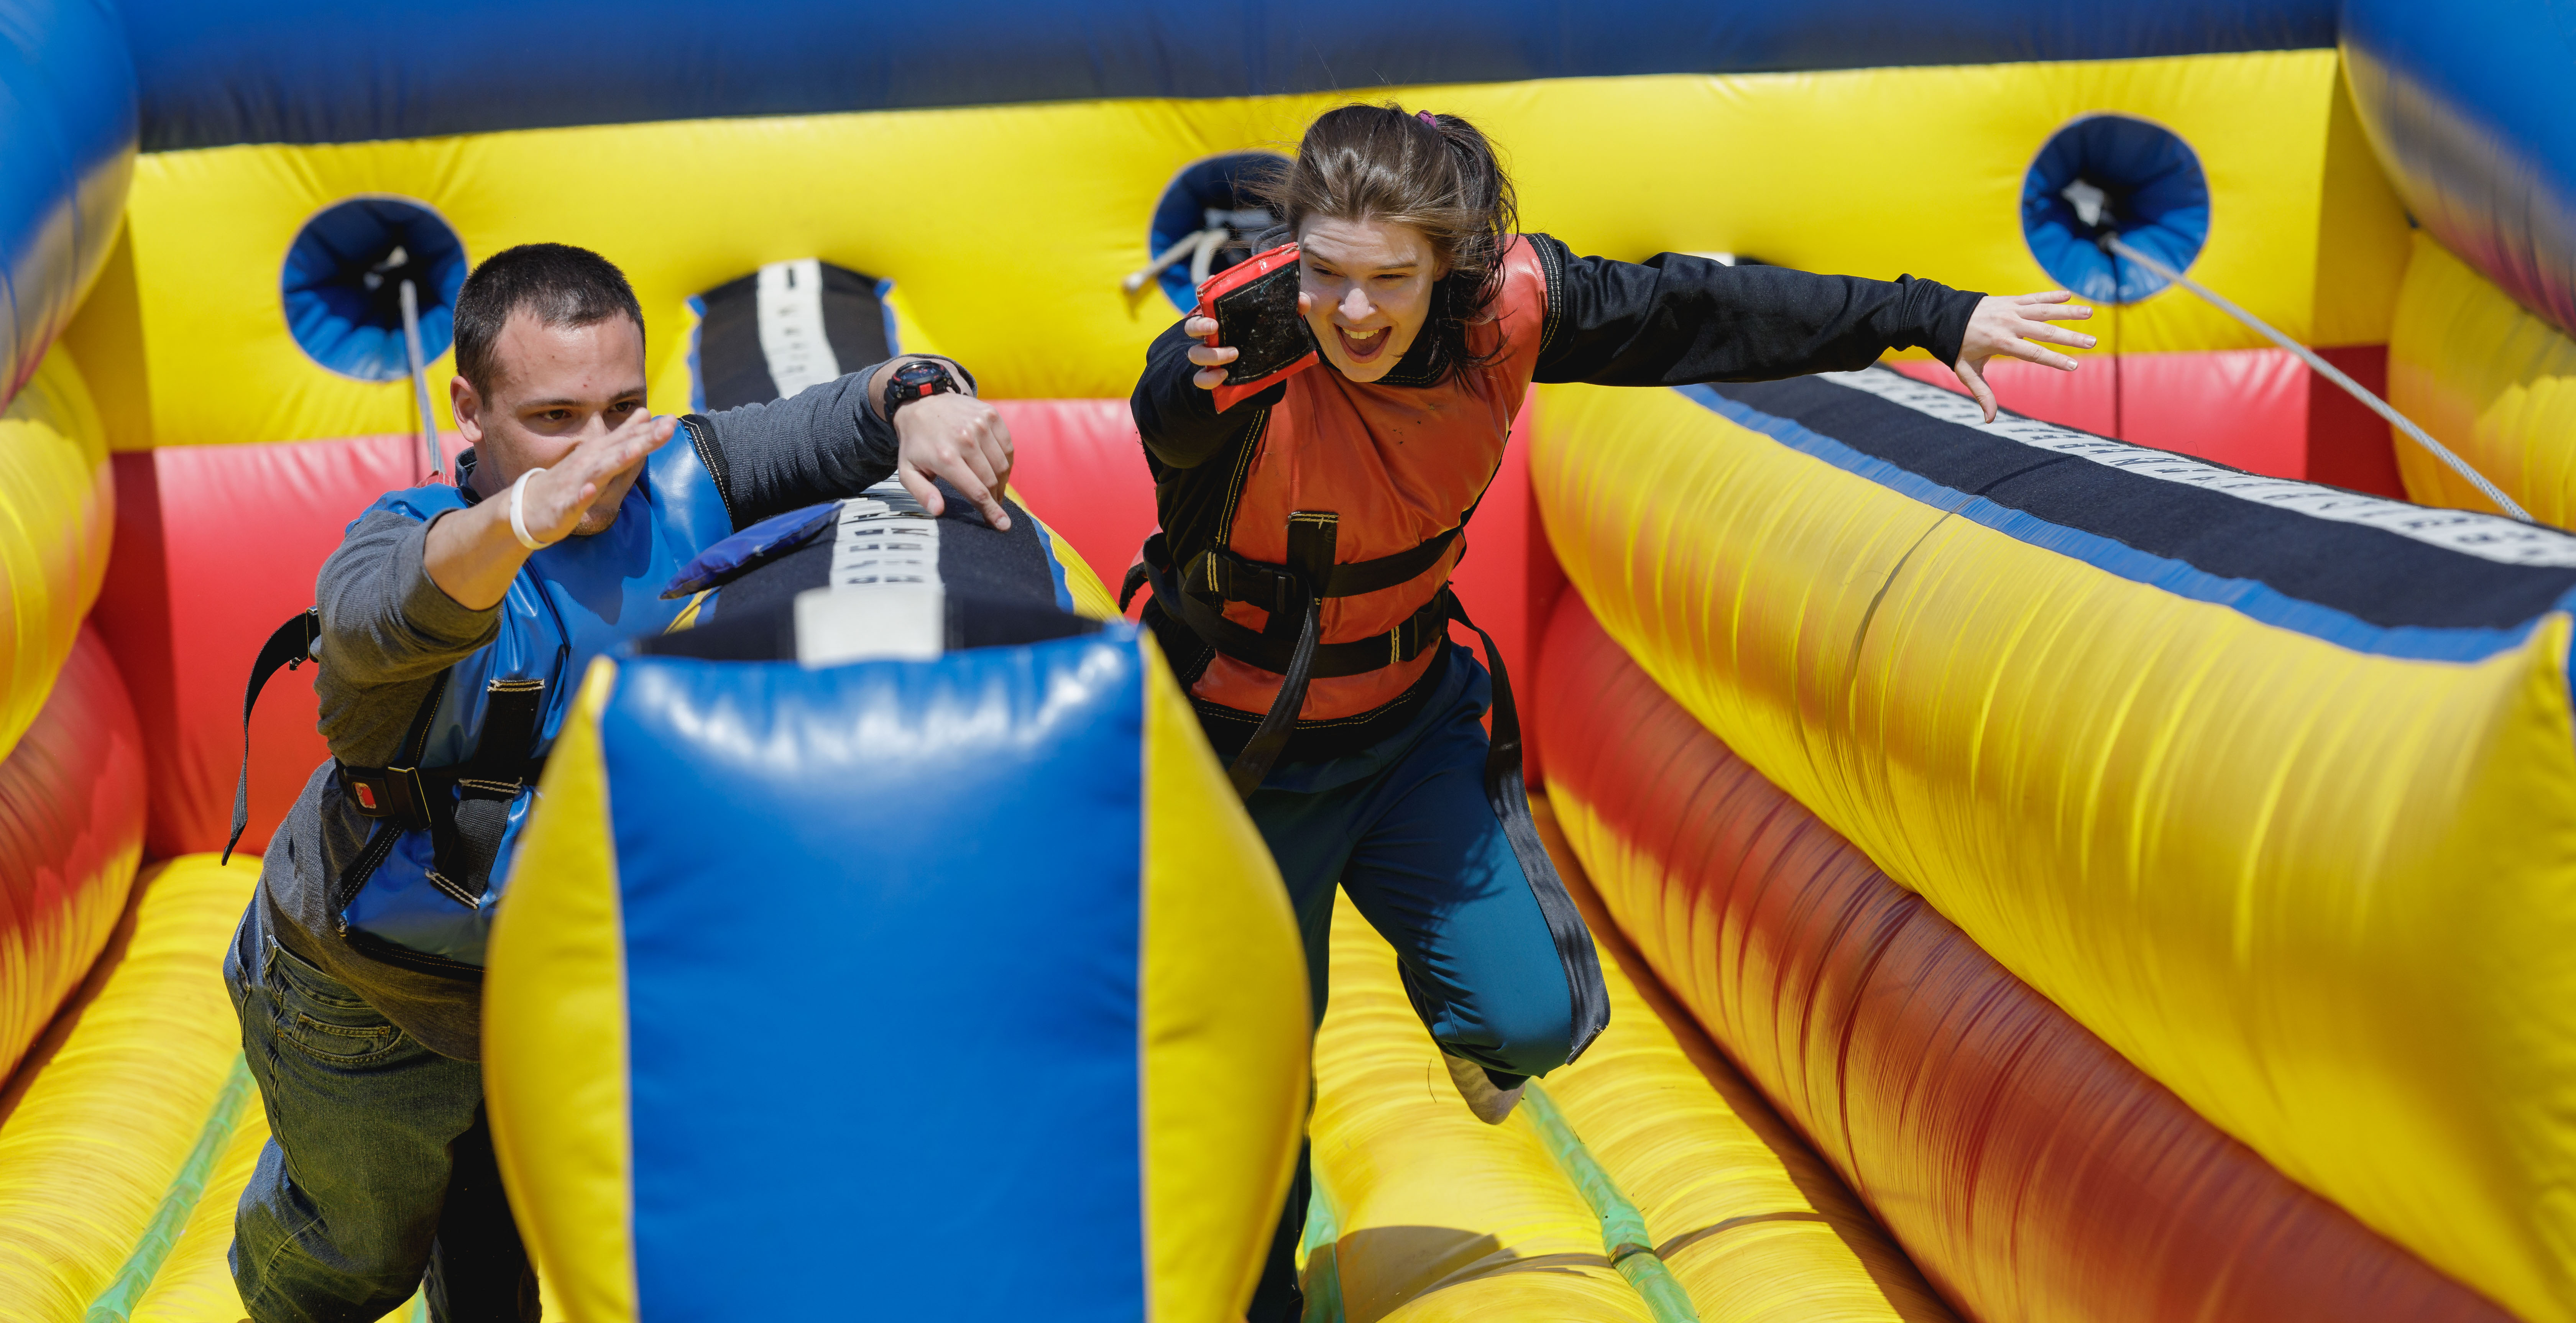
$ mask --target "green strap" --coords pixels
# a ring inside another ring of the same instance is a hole
[[[142,1299],[203,1196],[213,1168],[230,1141],[254,1088],[244,1057],[236,1054],[229,1074],[198,1135],[194,1148],[169,1186],[153,1218],[116,1277],[89,1307],[83,1323],[128,1323],[132,1310]]]
[[[1309,1157],[1310,1191],[1308,1214],[1300,1245],[1299,1260],[1304,1269],[1302,1287],[1304,1298],[1303,1323],[1345,1323],[1345,1309],[1338,1277],[1339,1212],[1335,1195],[1326,1182],[1321,1164]]]
[[[1601,1222],[1605,1251],[1613,1265],[1644,1299],[1656,1323],[1700,1323],[1695,1307],[1655,1251],[1641,1212],[1627,1199],[1534,1079],[1527,1084],[1521,1106],[1562,1171],[1583,1195]]]

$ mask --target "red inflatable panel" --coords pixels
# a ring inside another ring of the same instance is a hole
[[[418,440],[411,434],[393,434],[323,441],[171,448],[116,454],[117,530],[106,583],[92,617],[123,670],[150,748],[150,821],[145,846],[153,858],[224,848],[242,751],[241,698],[250,665],[273,628],[311,603],[317,572],[352,520],[379,495],[421,482]],[[315,728],[317,713],[308,670],[282,673],[269,685],[252,726],[251,816],[240,848],[257,854],[327,751]]]
[[[2506,1320],[2504,1312],[2390,1244],[2217,1130],[2026,985],[1702,728],[1601,631],[1582,602],[1567,594],[1545,638],[1547,685],[1535,705],[1559,821],[1609,910],[1669,990],[1855,1190],[1947,1298],[1978,1320],[2091,1320],[2120,1323],[2383,1319]]]
[[[1534,404],[1527,404],[1517,418],[1500,467],[1467,529],[1468,550],[1453,573],[1454,590],[1476,623],[1492,634],[1508,669],[1526,723],[1528,705],[1544,663],[1537,646],[1539,633],[1566,582],[1545,535],[1531,480],[1527,442]],[[1543,782],[1543,769],[1534,746],[1525,749],[1525,779],[1534,786]],[[1471,632],[1453,624],[1452,637],[1482,654]]]
[[[1159,526],[1153,483],[1127,401],[1080,399],[993,400],[1011,430],[1014,446],[1013,492],[1070,545],[1114,593],[1145,538]]]
[[[0,1077],[5,1077],[89,970],[124,908],[142,850],[146,796],[142,734],[117,667],[97,634],[84,626],[33,725],[0,766]]]
[[[2204,458],[2258,473],[2327,483],[2404,499],[2387,426],[2346,393],[2319,378],[2285,349],[2240,350],[2088,356],[2073,374],[2017,360],[1994,358],[1985,370],[2002,408],[2099,435]],[[2384,345],[2319,351],[2363,385],[2384,394]],[[1950,367],[1922,360],[1891,360],[1889,366],[1918,379],[1965,393]]]
[[[1072,544],[1114,593],[1145,537],[1158,527],[1153,483],[1126,400],[996,400],[995,405],[1011,427],[1016,451],[1012,487],[1054,529]],[[1515,683],[1525,687],[1534,680],[1532,635],[1565,581],[1540,527],[1528,469],[1525,408],[1507,447],[1502,466],[1469,527],[1469,550],[1455,573],[1456,591],[1476,622],[1494,635]],[[1472,632],[1452,627],[1460,642],[1477,646]]]

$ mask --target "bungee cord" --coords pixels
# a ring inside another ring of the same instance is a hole
[[[2187,290],[2300,358],[2312,371],[2346,391],[2473,484],[2511,518],[2526,523],[2535,523],[2531,515],[2463,459],[2412,421],[2309,348],[2220,295],[2106,230],[2100,239],[2107,252],[2134,261],[2155,274]]]

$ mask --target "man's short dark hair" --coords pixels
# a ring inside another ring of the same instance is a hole
[[[511,314],[525,309],[547,326],[576,328],[594,325],[622,314],[643,330],[640,305],[623,273],[608,260],[589,250],[553,242],[519,245],[490,256],[473,269],[463,285],[453,312],[456,371],[488,400],[501,375],[494,357],[495,347]]]

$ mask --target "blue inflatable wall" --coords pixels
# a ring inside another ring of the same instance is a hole
[[[122,24],[105,0],[0,0],[0,124],[6,124],[6,150],[0,154],[0,337],[0,363],[9,374],[0,385],[0,404],[14,397],[81,300],[116,239],[137,141],[136,80]]]
[[[2000,6],[1967,0],[1819,0],[1805,5],[1697,4],[1658,0],[1604,7],[1565,0],[1440,1],[1402,5],[1332,0],[1297,6],[1110,0],[1071,6],[1039,0],[969,0],[941,5],[841,4],[804,0],[750,7],[653,0],[528,5],[510,0],[462,0],[437,12],[436,23],[455,33],[511,33],[509,41],[427,39],[424,13],[387,7],[365,16],[325,0],[249,4],[132,0],[126,18],[144,89],[145,148],[161,150],[250,142],[325,143],[590,124],[1127,97],[1227,97],[1384,86],[1667,73],[1711,73],[2121,58],[2332,46],[2335,14],[2329,0],[2127,0],[2079,5]],[[558,56],[569,48],[586,53],[571,69]]]

